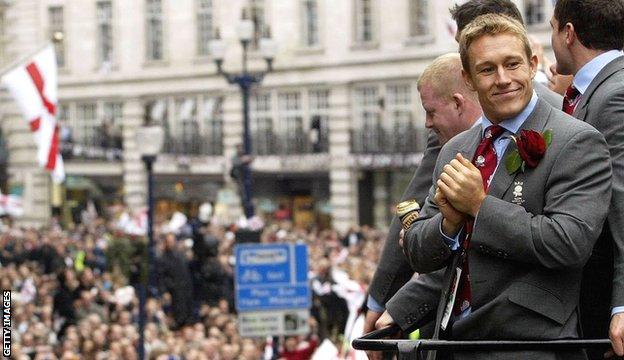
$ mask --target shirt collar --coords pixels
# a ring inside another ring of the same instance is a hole
[[[538,96],[534,90],[532,97],[530,101],[524,109],[516,116],[502,121],[498,124],[502,127],[508,132],[514,134],[518,132],[520,128],[532,112],[537,104]],[[485,131],[487,127],[493,125],[491,121],[484,114],[477,120],[476,124],[480,124],[482,128],[481,131],[483,137]]]
[[[574,87],[582,94],[584,94],[592,81],[605,66],[616,58],[624,55],[624,52],[620,50],[611,50],[597,56],[583,66],[575,75],[573,81]]]

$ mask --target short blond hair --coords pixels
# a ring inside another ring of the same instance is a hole
[[[433,60],[425,69],[418,80],[417,87],[420,92],[425,84],[431,87],[436,97],[445,99],[450,101],[455,93],[459,93],[474,100],[478,99],[476,93],[468,88],[462,78],[461,74],[462,64],[459,53],[454,52],[442,55]]]
[[[516,20],[508,16],[499,14],[486,14],[478,17],[468,24],[461,33],[459,41],[460,53],[461,60],[464,70],[470,74],[468,50],[471,44],[478,39],[484,36],[492,36],[502,34],[510,34],[516,36],[521,41],[528,59],[530,60],[532,56],[532,51],[526,30],[522,24]]]

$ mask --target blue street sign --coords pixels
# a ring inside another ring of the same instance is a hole
[[[303,244],[242,244],[235,247],[236,263],[235,281],[236,291],[236,307],[239,312],[290,309],[308,309],[311,305],[311,295],[308,280],[308,254],[307,245]]]

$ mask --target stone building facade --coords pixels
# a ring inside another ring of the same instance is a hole
[[[35,50],[59,31],[64,39],[56,45],[59,64],[59,121],[64,128],[67,182],[64,188],[53,188],[47,176],[34,164],[34,144],[26,125],[5,90],[1,94],[2,136],[6,141],[8,175],[3,190],[24,194],[26,215],[21,221],[30,225],[44,222],[50,215],[50,205],[77,204],[86,197],[117,198],[135,209],[146,203],[145,173],[134,131],[147,120],[163,124],[166,134],[165,149],[155,165],[157,197],[165,211],[185,203],[209,200],[224,203],[229,214],[235,213],[235,190],[229,175],[231,159],[243,135],[241,93],[218,74],[209,53],[209,40],[218,32],[228,45],[223,68],[234,73],[241,70],[241,48],[235,31],[243,10],[253,21],[257,37],[269,32],[278,46],[273,70],[253,92],[251,102],[251,124],[254,153],[254,192],[258,209],[271,213],[281,202],[300,211],[303,224],[308,216],[330,218],[333,225],[342,231],[357,223],[386,226],[391,207],[421,159],[427,133],[415,83],[421,71],[436,56],[456,49],[448,10],[453,0],[115,0],[1,0],[0,5],[0,62],[5,67]],[[542,43],[549,44],[550,0],[521,0],[516,3],[524,12],[530,29]],[[248,64],[251,70],[265,70],[265,62],[253,45]],[[71,200],[77,188],[82,195]]]

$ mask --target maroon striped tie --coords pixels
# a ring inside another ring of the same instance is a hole
[[[492,125],[486,128],[485,134],[477,148],[472,162],[478,168],[481,173],[484,189],[487,192],[490,180],[497,166],[497,155],[493,143],[505,130],[505,129],[498,125]],[[466,230],[466,234],[464,240],[461,245],[462,247],[462,271],[459,283],[459,287],[454,305],[453,313],[457,316],[470,307],[471,297],[472,299],[467,251],[469,247],[470,240],[473,227],[473,221],[468,221],[465,226]]]
[[[573,115],[575,109],[579,101],[580,97],[580,92],[573,86],[575,85],[570,85],[566,91],[563,102],[562,110],[568,114]]]

